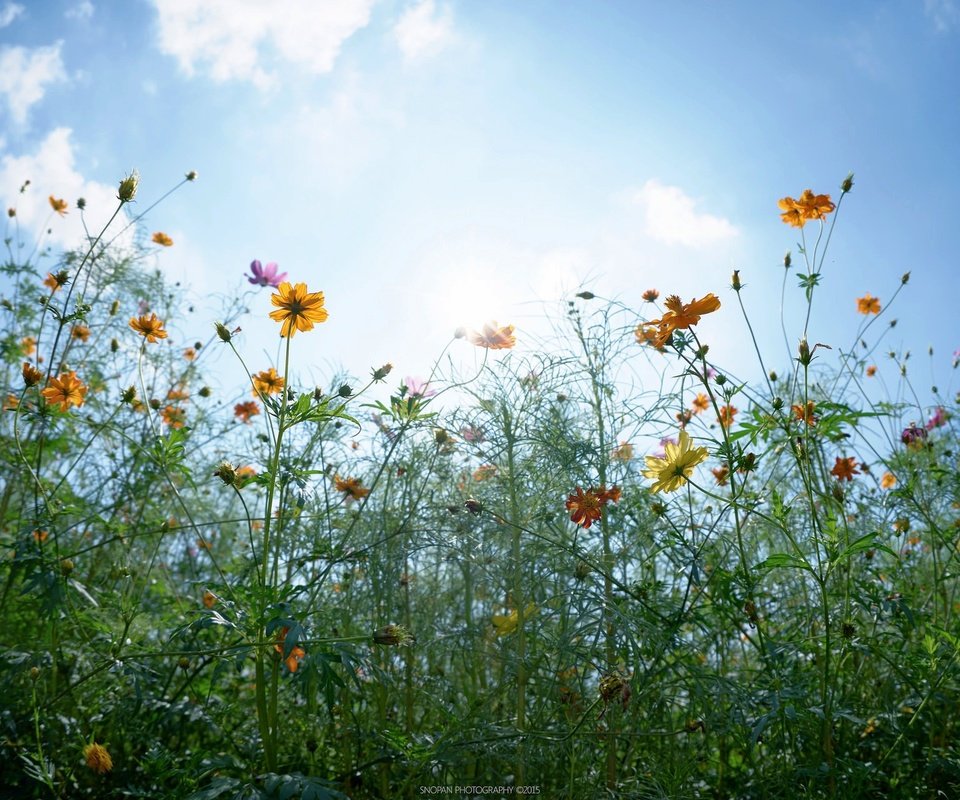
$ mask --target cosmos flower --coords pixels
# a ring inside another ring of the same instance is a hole
[[[167,332],[164,328],[164,322],[159,319],[152,311],[149,316],[144,315],[130,319],[129,324],[130,327],[145,337],[147,342],[155,343],[160,339],[164,339],[168,336]]]
[[[509,349],[515,347],[514,325],[499,326],[495,320],[490,323],[484,324],[482,331],[471,331],[468,335],[468,341],[476,346],[492,350]]]
[[[406,396],[413,398],[426,398],[436,395],[436,391],[428,388],[429,382],[419,377],[412,376],[408,376],[403,379],[403,384],[406,388]]]
[[[83,754],[88,768],[97,773],[102,775],[112,770],[113,766],[112,758],[106,748],[102,745],[98,743],[91,743],[84,747]]]
[[[186,411],[182,407],[178,407],[171,405],[167,405],[161,412],[162,421],[174,429],[180,429],[184,427]]]
[[[258,404],[254,401],[245,401],[235,405],[234,410],[234,415],[244,423],[250,423],[252,416],[261,414]]]
[[[284,660],[288,670],[292,673],[296,673],[299,667],[299,662],[304,658],[306,654],[304,649],[298,646],[291,647],[290,652]],[[274,645],[275,651],[282,655],[285,648],[284,644],[286,636],[289,631],[289,627],[283,627],[279,639],[278,643]]]
[[[313,329],[315,323],[323,323],[328,319],[328,313],[324,306],[324,292],[308,292],[306,283],[298,283],[294,286],[285,280],[279,284],[277,293],[271,295],[271,303],[278,308],[269,314],[274,321],[282,322],[280,337],[292,337],[297,330],[304,331]]]
[[[853,480],[853,476],[860,473],[857,462],[853,457],[842,458],[836,457],[834,466],[831,470],[831,474],[835,476],[839,482],[845,480],[849,482]]]
[[[284,378],[277,373],[275,367],[270,367],[269,369],[255,374],[252,376],[254,392],[257,396],[277,394],[281,393],[284,388]]]
[[[877,369],[875,365],[870,365],[866,367],[865,372],[866,377],[873,377],[876,375]]]
[[[678,296],[672,295],[666,299],[665,305],[668,309],[659,320],[652,320],[643,327],[644,331],[643,336],[649,341],[648,329],[656,328],[656,335],[652,342],[655,347],[663,347],[676,329],[688,329],[699,322],[702,315],[713,312],[720,308],[720,301],[714,294],[709,293],[702,298],[684,304]],[[640,330],[638,327],[637,336],[640,340]]]
[[[881,309],[879,298],[873,297],[870,293],[866,293],[863,297],[857,299],[857,307],[858,313],[866,315],[873,314],[879,314]]]
[[[364,498],[370,493],[370,489],[362,486],[360,478],[351,478],[345,479],[335,476],[335,489],[345,494],[349,500],[359,500]]]
[[[691,407],[694,414],[699,414],[707,410],[710,405],[710,398],[704,393],[698,393],[692,402]]]
[[[882,489],[887,490],[892,489],[896,485],[897,481],[895,476],[890,471],[884,473],[880,481],[880,485]]]
[[[817,419],[814,415],[816,404],[812,401],[807,401],[805,405],[795,404],[791,407],[798,421],[804,422],[809,426],[815,425]]]
[[[938,406],[924,427],[929,431],[942,426],[946,423],[949,417],[948,413],[942,406]]]
[[[42,390],[41,394],[50,405],[59,405],[61,411],[66,412],[71,406],[82,407],[88,388],[77,378],[75,370],[50,379],[47,387]]]
[[[62,217],[68,213],[68,206],[67,201],[61,198],[60,199],[56,198],[51,194],[49,197],[49,204],[54,211]]]
[[[274,262],[269,262],[264,268],[259,260],[253,260],[250,264],[251,275],[246,275],[250,284],[257,285],[262,287],[269,286],[277,289],[287,276],[287,272],[278,273],[278,265]]]
[[[24,362],[22,366],[22,377],[26,386],[29,387],[38,384],[43,378],[43,372],[39,369],[35,367],[28,362]]]
[[[729,428],[733,423],[735,415],[738,413],[738,409],[730,405],[724,405],[719,410],[719,415],[718,420],[723,428]]]
[[[802,228],[808,220],[823,219],[834,210],[835,206],[830,199],[830,195],[816,195],[809,189],[805,189],[798,200],[788,197],[779,200],[778,204],[782,211],[781,215],[783,222],[795,227]]]
[[[645,460],[648,468],[643,472],[644,476],[656,480],[650,489],[655,493],[662,491],[669,493],[683,486],[692,474],[695,467],[708,458],[708,450],[704,447],[693,447],[691,438],[685,430],[680,432],[678,444],[669,443],[665,444],[665,455],[663,459],[648,455]]]
[[[656,289],[649,289],[644,291],[642,295],[642,299],[646,302],[652,302],[656,301],[659,297],[659,291]]]
[[[509,635],[516,631],[521,618],[517,609],[514,609],[503,615],[492,615],[491,622],[494,627],[496,636],[499,637]],[[533,602],[526,604],[522,616],[524,620],[528,619],[536,613],[537,607]]]
[[[619,487],[615,486],[608,490],[604,487],[598,488],[594,487],[585,491],[577,485],[574,492],[568,496],[565,505],[567,510],[571,512],[570,519],[576,524],[586,529],[590,528],[593,522],[601,520],[603,506],[608,502],[618,503],[622,492]]]
[[[164,247],[169,247],[173,245],[173,239],[166,234],[160,231],[153,233],[151,240],[155,243]]]

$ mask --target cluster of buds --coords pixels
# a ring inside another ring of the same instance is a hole
[[[403,647],[413,645],[416,641],[416,637],[405,628],[399,625],[391,623],[379,629],[373,633],[372,638],[373,642],[378,645]]]

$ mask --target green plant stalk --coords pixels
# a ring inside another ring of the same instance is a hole
[[[258,641],[263,642],[266,636],[266,625],[263,618],[273,587],[268,576],[276,574],[276,564],[269,570],[271,531],[273,515],[273,507],[277,485],[284,429],[284,421],[287,405],[286,398],[289,374],[291,335],[286,340],[284,367],[284,384],[280,397],[277,433],[271,467],[271,476],[267,488],[262,549],[264,570],[257,635]],[[274,678],[271,682],[271,700],[268,708],[266,693],[266,678],[264,666],[265,648],[260,645],[257,652],[256,679],[256,698],[260,730],[263,741],[267,770],[273,772],[277,767],[276,741],[278,732],[277,722],[278,664],[273,664]]]
[[[510,522],[512,533],[512,558],[514,567],[513,582],[513,601],[518,617],[516,651],[517,663],[516,722],[517,731],[523,732],[526,725],[525,715],[527,674],[525,666],[526,648],[525,616],[525,604],[521,542],[521,531],[515,456],[515,432],[509,411],[503,407],[504,428],[507,444],[507,463],[509,486]],[[518,785],[523,785],[525,778],[525,767],[523,749],[523,739],[519,743],[516,770]]]

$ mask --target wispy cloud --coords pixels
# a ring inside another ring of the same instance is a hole
[[[939,32],[945,33],[960,26],[960,10],[954,0],[924,0],[924,10],[927,17],[932,20],[933,24]]]
[[[93,17],[95,9],[94,4],[89,0],[82,0],[65,11],[65,15],[68,19],[87,20]]]
[[[89,229],[99,231],[117,207],[117,188],[86,179],[76,168],[72,132],[69,128],[57,128],[47,135],[39,144],[35,152],[17,156],[5,154],[0,159],[0,200],[4,209],[15,208],[18,225],[24,235],[40,238],[46,244],[65,247],[77,246],[86,241],[86,236],[75,201],[82,196],[86,202],[85,220]],[[50,195],[67,200],[69,212],[62,218],[53,214],[49,201]],[[112,230],[119,231],[124,223],[118,218]],[[19,190],[28,179],[31,183],[21,195]],[[118,175],[118,182],[124,175]]]
[[[47,84],[67,79],[61,55],[62,41],[49,46],[32,48],[18,46],[0,48],[0,96],[5,102],[12,118],[15,123],[23,125],[26,121],[30,108],[44,97]]]
[[[24,6],[8,1],[0,12],[0,29],[7,27],[24,11]]]
[[[645,234],[656,240],[669,244],[677,244],[693,248],[703,248],[734,238],[739,234],[737,229],[728,219],[696,210],[697,202],[678,187],[663,185],[654,178],[646,182],[642,188],[632,193],[630,200],[642,210]]]
[[[405,60],[414,61],[433,55],[441,51],[455,39],[452,14],[448,7],[438,8],[433,0],[421,0],[404,12],[394,28],[394,35]]]
[[[260,88],[268,88],[277,82],[276,67],[284,61],[316,74],[332,71],[344,41],[368,24],[373,0],[339,0],[327,3],[301,2],[297,0],[276,0],[268,4],[259,0],[206,0],[202,4],[192,0],[153,0],[158,13],[158,43],[161,51],[176,58],[182,70],[190,77],[202,71],[217,81],[248,80]]]

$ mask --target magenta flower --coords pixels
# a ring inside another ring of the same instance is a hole
[[[421,378],[412,376],[408,376],[404,378],[403,384],[406,388],[407,392],[407,396],[412,397],[426,398],[436,394],[435,390],[428,390],[429,382]]]
[[[460,435],[466,442],[473,443],[483,442],[485,438],[483,430],[473,425],[469,425],[461,428],[460,431]]]
[[[280,284],[287,276],[286,272],[277,274],[278,266],[275,262],[270,262],[264,268],[259,260],[253,260],[250,265],[252,275],[247,276],[249,283],[263,287],[268,286],[277,288]]]
[[[927,430],[917,427],[916,423],[912,422],[908,427],[904,429],[901,435],[901,442],[909,448],[919,448],[924,446],[927,435]]]
[[[948,418],[948,412],[941,406],[939,406],[935,409],[933,414],[927,422],[925,426],[928,431],[935,429],[944,425]]]

